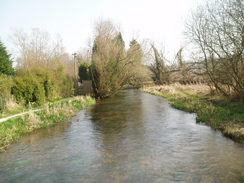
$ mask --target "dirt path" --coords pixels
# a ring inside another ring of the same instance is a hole
[[[29,111],[27,111],[25,112],[13,115],[8,117],[2,118],[0,119],[0,123],[8,120],[9,119],[19,116],[29,113]],[[34,112],[39,111],[45,109],[43,108],[41,109],[31,110]]]

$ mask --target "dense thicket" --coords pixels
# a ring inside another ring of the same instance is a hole
[[[73,83],[71,79],[64,74],[63,69],[62,69],[55,71],[51,71],[53,72],[43,69],[38,69],[29,71],[22,72],[24,71],[19,71],[19,72],[15,78],[14,76],[13,85],[11,88],[11,92],[15,97],[18,103],[22,103],[26,105],[26,104],[33,103],[42,104],[46,101],[50,101],[54,99],[56,97],[64,97],[71,96],[73,93]]]

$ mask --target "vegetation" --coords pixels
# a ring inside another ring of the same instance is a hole
[[[0,123],[0,151],[2,151],[11,143],[16,140],[25,133],[30,132],[36,129],[41,128],[54,123],[66,120],[75,115],[76,111],[83,109],[86,106],[91,105],[95,103],[94,99],[90,97],[76,97],[71,99],[67,99],[50,102],[41,110],[34,112],[32,108],[30,108],[28,114],[23,115],[15,118],[10,119],[4,122]]]
[[[93,87],[96,98],[105,98],[115,94],[118,91],[126,84],[127,84],[133,79],[140,78],[145,81],[149,79],[148,69],[143,65],[142,60],[143,56],[143,52],[139,43],[137,43],[135,39],[131,42],[130,47],[127,51],[125,48],[125,44],[123,40],[122,35],[118,28],[110,21],[101,20],[96,24],[95,29],[95,38],[92,51],[92,60],[90,70],[93,83]]]
[[[201,69],[205,76],[205,82],[207,82],[211,89],[221,95],[225,96],[226,98],[238,100],[244,102],[244,60],[243,56],[244,44],[244,28],[243,24],[244,20],[243,11],[244,8],[243,1],[215,0],[213,1],[207,1],[198,7],[191,15],[188,19],[185,33],[188,40],[195,46],[195,62]]]
[[[6,99],[10,96],[10,94],[9,92],[11,88],[12,84],[11,77],[14,73],[14,69],[12,66],[13,61],[10,59],[11,55],[9,54],[8,53],[5,46],[4,45],[0,39],[0,112],[2,112],[5,108]]]
[[[141,87],[153,81],[159,87],[149,88],[147,91],[162,95],[172,101],[172,106],[198,114],[197,120],[208,124],[214,128],[219,129],[236,140],[243,141],[244,64],[243,55],[244,44],[243,9],[243,3],[239,1],[211,0],[203,3],[190,15],[186,24],[185,35],[193,49],[191,49],[194,56],[191,61],[184,59],[184,47],[180,48],[173,61],[166,59],[164,50],[151,43],[147,50],[144,43],[139,43],[137,39],[132,39],[127,49],[120,30],[114,23],[108,20],[100,20],[95,24],[93,45],[83,53],[75,54],[73,59],[66,53],[60,35],[54,39],[45,31],[35,28],[28,34],[21,30],[13,29],[12,42],[20,52],[16,59],[17,66],[13,70],[11,57],[0,40],[0,108],[1,116],[16,112],[16,109],[25,110],[30,106],[40,106],[61,97],[71,97],[75,94],[74,89],[74,80],[78,92],[77,70],[79,69],[80,82],[91,79],[95,97],[103,99],[113,95],[126,85]],[[6,131],[2,138],[7,139],[15,139],[14,135],[9,138],[6,137],[12,130],[14,134],[17,128],[18,134],[38,128],[49,121],[48,113],[52,110],[57,110],[57,120],[63,119],[66,114],[65,108],[63,112],[55,107],[53,109],[49,107],[44,115],[43,111],[34,113],[30,112],[28,116],[18,118],[16,122],[7,122],[1,124]],[[202,88],[209,88],[208,93],[200,92],[194,93],[192,88],[196,88],[199,83]],[[37,122],[33,124],[27,122],[29,118],[36,118]],[[78,102],[72,105],[80,108]],[[60,104],[65,107],[71,104]],[[191,88],[189,84],[195,84]],[[172,85],[172,89],[167,85]],[[8,143],[3,142],[3,146]],[[144,60],[148,61],[146,65]]]
[[[22,31],[15,29],[11,38],[13,43],[19,51],[19,55],[16,60],[17,64],[15,74],[13,75],[12,61],[3,44],[0,42],[0,84],[0,112],[5,113],[11,109],[13,104],[23,106],[21,105],[27,106],[31,103],[35,103],[37,105],[41,105],[46,102],[51,101],[56,97],[70,97],[74,95],[74,84],[71,76],[73,73],[73,69],[71,74],[68,66],[71,61],[65,52],[63,47],[61,38],[59,37],[54,41],[52,41],[48,33],[39,29],[33,29],[29,35]]]
[[[13,83],[11,77],[11,76],[4,75],[0,75],[0,113],[4,111],[6,107],[7,100],[11,98],[10,92],[11,90],[12,85],[13,87]]]
[[[79,73],[80,81],[82,84],[82,80],[91,80],[90,72],[89,71],[90,67],[90,63],[86,62],[82,63],[79,67]]]
[[[52,38],[48,32],[37,28],[33,28],[29,34],[20,29],[13,29],[13,32],[11,36],[11,42],[13,43],[19,54],[16,60],[18,68],[25,70],[31,70],[39,68],[44,68],[48,70],[55,70],[61,67],[67,68],[71,60],[69,57],[68,53],[66,53],[62,41],[61,37],[57,34],[55,38]]]
[[[42,31],[38,29],[33,29],[31,34],[27,34],[20,30],[14,30],[12,41],[16,47],[20,51],[17,60],[17,66],[13,75],[12,61],[10,59],[10,55],[6,52],[6,48],[0,43],[0,106],[0,117],[2,118],[27,111],[29,113],[0,123],[0,149],[2,149],[13,141],[18,139],[22,134],[50,124],[68,119],[78,110],[87,105],[93,104],[95,100],[89,97],[83,97],[74,99],[70,99],[74,94],[74,84],[72,80],[76,76],[73,76],[74,66],[70,71],[70,66],[73,61],[67,56],[62,45],[62,40],[58,37],[56,41],[52,41],[49,35],[46,31]],[[34,112],[33,109],[41,109],[38,111]],[[61,98],[67,98],[58,101],[56,101]]]
[[[13,81],[13,85],[11,88],[11,92],[16,99],[17,103],[27,105],[34,102],[40,105],[47,101],[53,100],[54,97],[67,97],[72,96],[73,92],[73,83],[71,79],[64,74],[62,70],[53,71],[52,74],[50,71],[42,69],[34,69],[36,70],[27,71],[23,72],[23,71],[18,72],[16,76],[14,77]]]
[[[244,142],[244,104],[240,102],[229,101],[224,98],[217,95],[212,95],[211,91],[207,85],[185,85],[175,84],[173,85],[167,85],[159,86],[144,88],[143,91],[149,92],[166,98],[171,101],[171,105],[176,108],[182,110],[197,114],[196,120],[199,122],[203,122],[208,125],[223,132],[224,135],[231,137],[231,138],[240,142]]]
[[[12,66],[13,61],[12,61],[10,57],[12,56],[9,54],[8,53],[5,46],[4,45],[1,41],[0,39],[0,74],[11,75],[14,73],[14,68]]]
[[[149,66],[154,83],[159,86],[143,89],[145,91],[165,97],[170,100],[172,106],[182,110],[197,113],[197,121],[206,123],[215,129],[220,129],[225,135],[243,143],[244,139],[244,66],[243,51],[244,47],[243,6],[243,2],[239,1],[211,0],[213,1],[205,1],[196,8],[191,14],[187,20],[185,32],[187,43],[191,49],[192,61],[186,61],[183,56],[183,52],[185,48],[181,48],[176,55],[174,60],[167,60],[163,50],[158,49],[155,44],[151,44],[151,63]]]

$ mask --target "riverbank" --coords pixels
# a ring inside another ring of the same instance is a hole
[[[217,95],[211,94],[209,87],[206,85],[185,85],[175,84],[173,85],[166,85],[143,88],[142,91],[148,92],[156,95],[164,97],[169,100],[172,107],[189,112],[197,114],[196,122],[202,122],[210,126],[214,129],[220,130],[225,136],[229,137],[234,140],[239,142],[244,143],[244,104],[239,102],[229,101]]]
[[[82,109],[87,106],[95,104],[95,99],[90,97],[85,97],[81,96],[72,98],[64,99],[46,104],[44,108],[35,110],[30,108],[28,112],[26,112],[16,115],[12,118],[8,116],[5,121],[0,123],[0,152],[7,148],[11,143],[19,138],[24,134],[49,125],[52,124],[69,119],[75,115],[77,111]]]

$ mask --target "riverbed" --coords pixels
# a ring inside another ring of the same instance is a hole
[[[136,90],[123,90],[114,97],[100,101],[95,105],[80,111],[72,120],[66,121],[40,129],[26,135],[17,142],[11,145],[6,152],[0,153],[0,182],[36,182],[106,182],[110,183],[123,182],[129,183],[158,182],[193,182],[191,183],[201,182],[205,183],[216,182],[226,183],[233,182],[244,182],[244,145],[236,143],[225,137],[220,133],[201,123],[196,123],[196,115],[177,110],[170,107],[166,99]]]

